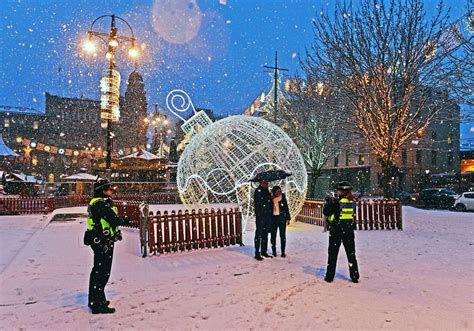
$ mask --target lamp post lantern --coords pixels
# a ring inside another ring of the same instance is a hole
[[[111,159],[114,134],[112,129],[113,123],[119,122],[120,113],[119,108],[120,90],[119,92],[120,82],[120,73],[115,69],[116,65],[115,57],[117,48],[121,44],[132,44],[128,50],[128,54],[132,59],[139,57],[139,52],[136,46],[136,40],[132,29],[129,23],[121,17],[114,15],[104,15],[95,19],[92,23],[83,46],[85,52],[96,56],[96,46],[93,41],[94,37],[103,41],[107,46],[106,58],[109,64],[108,69],[104,70],[102,74],[101,85],[101,127],[106,129],[106,149],[104,153],[106,160],[106,175],[110,177],[111,173]],[[100,32],[94,30],[94,24],[103,18],[111,18],[110,32]],[[121,21],[127,25],[132,36],[123,35],[119,35],[116,25],[116,20]]]

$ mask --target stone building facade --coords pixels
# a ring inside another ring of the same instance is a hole
[[[82,168],[90,169],[91,161],[103,157],[106,141],[106,130],[101,127],[100,112],[100,101],[82,98],[71,98],[52,95],[45,92],[45,113],[31,109],[15,107],[0,106],[0,132],[9,146],[20,153],[20,157],[15,160],[15,168],[28,174],[39,175],[49,181],[59,181],[61,175],[71,174]],[[119,122],[112,127],[115,135],[113,150],[126,149],[131,151],[132,147],[145,147],[147,127],[142,122],[147,113],[146,100],[142,76],[135,70],[129,78],[125,96],[120,99],[121,118]],[[72,150],[76,154],[66,155],[68,150]],[[28,147],[23,144],[25,140],[30,143]],[[86,151],[91,154],[86,155],[80,151]],[[43,150],[46,146],[49,151]],[[58,147],[52,150],[51,146]]]
[[[460,107],[451,101],[447,101],[446,107],[430,123],[424,131],[419,133],[408,143],[402,147],[395,162],[398,169],[393,181],[396,191],[416,191],[429,185],[428,181],[431,174],[450,173],[460,173]],[[323,169],[322,176],[320,181],[325,189],[330,188],[333,181],[346,180],[351,182],[356,190],[364,194],[380,194],[381,175],[382,170],[376,157],[372,152],[362,136],[344,131],[337,134],[341,137],[341,152],[327,162]]]

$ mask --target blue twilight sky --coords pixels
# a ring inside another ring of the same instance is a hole
[[[150,108],[154,104],[164,105],[167,92],[175,88],[185,89],[191,96],[195,106],[209,108],[222,115],[241,113],[262,90],[269,88],[270,78],[263,68],[264,64],[273,64],[275,50],[279,51],[279,65],[290,69],[290,75],[298,71],[298,58],[312,42],[311,20],[326,6],[333,6],[334,0],[103,0],[99,1],[73,0],[0,0],[0,105],[20,106],[29,107],[44,111],[44,92],[71,97],[99,98],[100,70],[106,66],[104,47],[95,59],[82,57],[80,43],[94,18],[101,15],[113,13],[126,19],[131,25],[140,44],[144,44],[143,57],[140,61],[139,71],[143,74]],[[122,92],[125,86],[124,82],[133,68],[133,63],[127,63],[127,54],[123,51],[117,55],[118,69],[122,75]],[[466,9],[466,2],[462,0],[444,0],[451,9],[451,17],[456,18],[464,14]],[[473,123],[462,126],[462,139],[474,139]],[[437,4],[438,0],[424,0],[428,13]],[[110,21],[105,19],[102,23],[94,28],[106,31]],[[119,34],[128,32],[126,26],[118,24]],[[179,24],[184,16],[186,24]]]

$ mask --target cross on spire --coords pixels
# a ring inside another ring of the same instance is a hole
[[[278,82],[278,75],[279,71],[288,71],[288,69],[278,67],[278,60],[277,51],[275,51],[275,65],[274,67],[268,66],[263,66],[268,69],[272,69],[274,72],[274,120],[275,124],[277,121],[277,117],[278,99],[278,87],[279,89]]]

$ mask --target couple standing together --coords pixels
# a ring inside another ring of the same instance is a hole
[[[281,241],[281,257],[286,257],[285,251],[286,243],[286,225],[290,223],[291,217],[286,197],[279,186],[274,186],[270,193],[268,181],[262,179],[254,193],[254,206],[256,219],[255,240],[255,259],[260,261],[263,260],[262,256],[270,258],[273,257],[267,254],[268,234],[271,233],[272,255],[277,257],[276,244],[276,238],[278,230]]]

